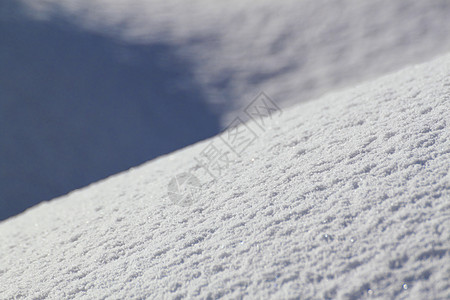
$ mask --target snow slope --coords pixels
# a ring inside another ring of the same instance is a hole
[[[220,177],[213,181],[197,164],[195,160],[211,142],[220,144],[220,137],[215,137],[162,157],[50,202],[44,203],[0,224],[0,294],[2,299],[121,298],[177,299],[190,298],[211,299],[222,298],[325,299],[393,298],[404,299],[448,299],[450,295],[450,144],[449,134],[450,88],[450,54],[427,63],[415,66],[347,90],[326,95],[318,100],[285,109],[282,115],[266,121],[265,131],[258,131],[258,139],[230,164]],[[172,205],[167,193],[167,185],[174,175],[190,171],[202,183],[191,206]]]
[[[190,63],[176,55],[172,46],[162,43],[139,45],[120,41],[74,27],[63,20],[39,21],[21,16],[8,15],[0,20],[0,220],[16,214],[41,201],[48,200],[139,164],[160,155],[168,153],[214,135],[220,130],[218,116],[207,107],[204,93],[193,78]],[[0,11],[7,4],[12,2],[0,2]],[[128,52],[133,54],[133,58],[126,58]],[[18,7],[10,10],[17,13]]]
[[[448,0],[411,1],[309,0],[296,1],[248,0],[215,1],[147,0],[20,0],[14,1],[0,1],[0,221],[43,200],[47,200],[216,134],[262,89],[272,96],[284,107],[315,98],[328,91],[349,86],[410,64],[424,61],[450,50],[450,6]],[[26,14],[20,10],[19,3],[28,9]]]
[[[76,2],[69,0],[23,0],[33,16],[45,20],[64,18],[86,29],[140,44],[166,43],[179,48],[178,54],[192,63],[194,76],[207,95],[207,100],[221,116],[225,126],[234,118],[235,112],[242,109],[248,99],[254,97],[255,91],[263,89],[286,106],[312,99],[330,90],[347,86],[384,74],[409,64],[428,60],[438,54],[450,51],[450,23],[448,19],[450,3],[446,0],[417,1],[361,0],[287,0],[281,1],[263,0],[259,1],[245,0],[218,1],[198,0],[194,1],[172,0],[81,0]]]

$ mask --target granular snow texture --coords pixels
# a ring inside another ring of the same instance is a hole
[[[450,54],[428,63],[408,68],[389,76],[294,107],[267,121],[265,132],[215,180],[198,168],[195,159],[210,142],[219,143],[219,136],[191,146],[47,203],[42,204],[0,224],[0,298],[55,299],[120,299],[124,298],[175,299],[189,298],[326,299],[392,298],[405,299],[449,299],[450,295],[450,142],[449,138]],[[174,175],[191,171],[202,183],[191,206],[180,206],[171,203],[167,193],[167,185]]]
[[[263,90],[276,99],[283,108],[320,97],[325,93],[371,80],[409,65],[424,62],[450,51],[450,1],[446,0],[363,0],[232,0],[222,1],[200,0],[17,0],[0,2],[0,221],[17,214],[41,201],[50,199],[214,135],[227,125],[259,90]]]

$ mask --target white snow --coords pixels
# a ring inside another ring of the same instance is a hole
[[[409,65],[425,61],[450,51],[450,6],[447,0],[412,1],[308,0],[297,1],[249,0],[216,1],[202,0],[191,1],[173,0],[21,0],[0,2],[0,148],[0,220],[13,215],[43,200],[47,200],[216,134],[233,119],[261,89],[269,94],[284,108],[319,97],[327,92],[351,86]],[[19,3],[28,8],[28,14],[20,13]]]
[[[401,1],[379,0],[375,1],[343,0],[339,1],[319,0],[254,1],[248,0],[215,1],[201,0],[194,1],[172,0],[83,0],[74,2],[70,0],[20,0],[28,5],[32,15],[40,19],[65,18],[81,27],[107,35],[117,36],[127,41],[145,44],[166,42],[179,48],[178,55],[192,61],[195,77],[208,95],[207,101],[214,105],[223,118],[223,126],[234,118],[235,112],[241,110],[247,99],[254,97],[261,88],[287,106],[312,99],[334,88],[341,88],[397,69],[408,64],[426,61],[438,54],[450,51],[450,23],[448,19],[450,4],[447,0],[415,1]],[[129,56],[137,55],[130,51]]]
[[[450,54],[426,63],[417,65],[346,90],[328,94],[317,100],[284,109],[282,115],[268,120],[264,131],[258,131],[259,138],[230,164],[215,181],[197,165],[196,159],[209,143],[222,143],[219,136],[159,158],[53,201],[41,204],[0,224],[0,294],[2,299],[26,298],[31,299],[124,299],[240,298],[269,299],[357,299],[361,298],[398,299],[450,299],[450,141],[449,137],[450,81]],[[171,204],[166,187],[174,175],[190,171],[202,183],[190,207]]]

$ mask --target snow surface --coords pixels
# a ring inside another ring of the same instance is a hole
[[[242,0],[221,1],[143,0],[22,0],[0,2],[0,220],[13,215],[43,200],[47,200],[216,134],[233,119],[259,90],[264,90],[285,108],[318,97],[328,91],[349,86],[450,51],[450,3],[446,0],[409,1],[311,0],[294,1]],[[27,8],[27,15],[20,10],[19,4]]]
[[[268,120],[264,132],[258,132],[259,138],[229,165],[220,178],[213,180],[197,164],[195,159],[211,142],[220,144],[220,137],[215,137],[162,157],[50,202],[41,204],[0,224],[0,294],[2,299],[24,298],[35,299],[119,299],[123,298],[176,299],[189,298],[212,299],[220,298],[295,299],[357,299],[362,298],[397,299],[450,299],[450,140],[449,136],[450,86],[450,54],[427,63],[411,67],[385,77],[284,110],[282,115]],[[190,207],[172,204],[167,193],[167,185],[174,175],[190,171],[202,183]]]
[[[309,100],[335,88],[344,87],[397,69],[408,64],[427,60],[438,54],[450,51],[450,23],[448,19],[450,4],[448,0],[412,1],[373,0],[369,1],[351,0],[291,0],[281,1],[263,0],[259,1],[245,0],[217,1],[200,0],[194,1],[172,0],[81,0],[76,2],[69,0],[21,0],[28,8],[34,17],[45,20],[60,18],[66,19],[80,27],[106,35],[119,37],[129,43],[150,44],[157,42],[175,46],[180,57],[192,62],[193,75],[206,93],[208,103],[215,104],[225,126],[234,118],[235,112],[242,109],[248,99],[254,97],[255,92],[262,89],[275,97],[286,106]],[[122,55],[128,59],[138,59],[139,55],[124,49]]]

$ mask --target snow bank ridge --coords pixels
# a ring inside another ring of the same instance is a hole
[[[246,151],[246,149],[258,139],[259,135],[263,134],[273,118],[282,116],[282,109],[264,92],[260,92],[256,98],[242,111],[245,113],[245,119],[238,116],[218,135],[219,139],[210,141],[207,145],[194,159],[197,163],[197,167],[189,173],[187,172],[181,173],[172,178],[168,185],[168,193],[169,197],[174,203],[182,206],[191,205],[196,198],[196,194],[201,188],[201,183],[195,175],[196,172],[201,171],[206,172],[211,178],[216,180],[220,178],[225,170]]]
[[[364,298],[391,299],[450,299],[450,176],[449,102],[450,98],[450,54],[428,63],[408,68],[392,75],[285,110],[282,116],[273,120],[264,133],[243,151],[215,181],[205,172],[194,173],[202,184],[191,206],[173,205],[167,194],[167,184],[175,173],[193,173],[198,167],[194,158],[212,142],[219,143],[220,136],[201,142],[35,208],[0,224],[0,298],[101,299],[131,298],[170,299],[217,299],[221,298],[290,299],[355,299]]]

